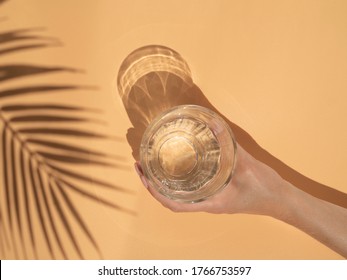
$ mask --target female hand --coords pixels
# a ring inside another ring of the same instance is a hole
[[[191,204],[174,201],[167,198],[156,191],[150,184],[143,175],[141,167],[139,163],[135,163],[136,170],[139,175],[144,186],[148,188],[150,194],[164,206],[176,212],[181,212],[202,211],[212,213],[248,213],[270,215],[275,215],[280,194],[281,194],[283,185],[283,179],[272,169],[253,157],[240,146],[237,149],[236,159],[237,161],[235,171],[232,180],[223,190],[206,200],[198,203]]]
[[[248,153],[240,146],[238,146],[237,153],[237,161],[234,175],[230,183],[223,190],[204,201],[191,204],[183,203],[171,200],[158,193],[150,184],[144,176],[140,165],[136,162],[135,167],[143,183],[147,188],[152,196],[156,199],[164,206],[175,212],[183,212],[202,211],[212,213],[243,213],[267,215],[283,221],[294,226],[310,235],[319,241],[347,258],[347,209],[314,197],[309,194],[302,191],[280,177],[272,168],[257,160]]]

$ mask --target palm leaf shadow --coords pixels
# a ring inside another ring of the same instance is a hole
[[[43,238],[43,242],[51,258],[70,258],[67,248],[71,243],[78,258],[85,258],[73,227],[77,226],[101,257],[101,253],[97,243],[71,196],[78,195],[120,211],[133,213],[115,203],[99,197],[87,188],[85,184],[91,184],[118,192],[129,192],[122,187],[95,178],[78,170],[80,166],[90,165],[122,168],[120,163],[121,158],[103,153],[74,143],[73,139],[111,139],[111,136],[84,129],[90,123],[103,123],[93,116],[100,113],[96,110],[63,103],[61,101],[53,102],[51,96],[49,102],[41,103],[19,103],[16,98],[14,102],[12,97],[21,97],[83,89],[87,87],[66,84],[26,86],[2,89],[3,84],[9,81],[36,75],[71,72],[78,72],[77,70],[65,67],[52,67],[23,64],[0,65],[0,120],[1,124],[0,141],[3,181],[2,191],[4,204],[0,209],[0,253],[6,257],[6,252],[13,252],[14,258],[28,258],[30,249],[33,253],[34,258],[41,258],[38,249],[38,230]],[[33,29],[24,29],[0,33],[0,58],[7,54],[37,48],[52,46],[52,39],[32,35]],[[61,237],[61,233],[68,237],[70,243],[66,244]],[[34,219],[38,220],[39,229],[34,227]],[[78,129],[70,128],[73,124],[78,125]]]

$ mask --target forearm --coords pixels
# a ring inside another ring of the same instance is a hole
[[[347,209],[341,207],[322,200],[312,196],[287,183],[282,192],[281,204],[274,213],[274,217],[294,226],[303,231],[340,254],[347,258]]]
[[[303,231],[340,254],[347,258],[347,209],[338,206],[319,199],[308,194],[302,191],[283,179],[276,171],[256,159],[239,146],[237,150],[238,163],[235,170],[234,176],[231,182],[223,191],[204,201],[198,203],[190,204],[182,203],[168,199],[151,188],[144,177],[140,167],[136,167],[141,179],[152,195],[166,207],[176,212],[189,211],[202,211],[212,213],[245,213],[271,216],[294,226]]]

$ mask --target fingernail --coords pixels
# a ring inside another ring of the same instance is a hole
[[[142,169],[139,163],[140,162],[135,162],[134,165],[135,169],[137,173],[140,177],[144,175],[143,174]]]
[[[148,188],[148,184],[143,174],[142,168],[141,167],[139,163],[140,162],[135,162],[134,166],[136,171],[140,178],[143,184],[146,188]]]

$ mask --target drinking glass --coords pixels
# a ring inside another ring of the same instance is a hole
[[[195,105],[181,105],[164,112],[154,119],[147,128],[142,139],[140,149],[140,160],[144,175],[150,184],[161,194],[173,200],[188,203],[195,203],[204,200],[222,190],[231,180],[235,166],[237,145],[230,127],[218,114],[206,108]]]

